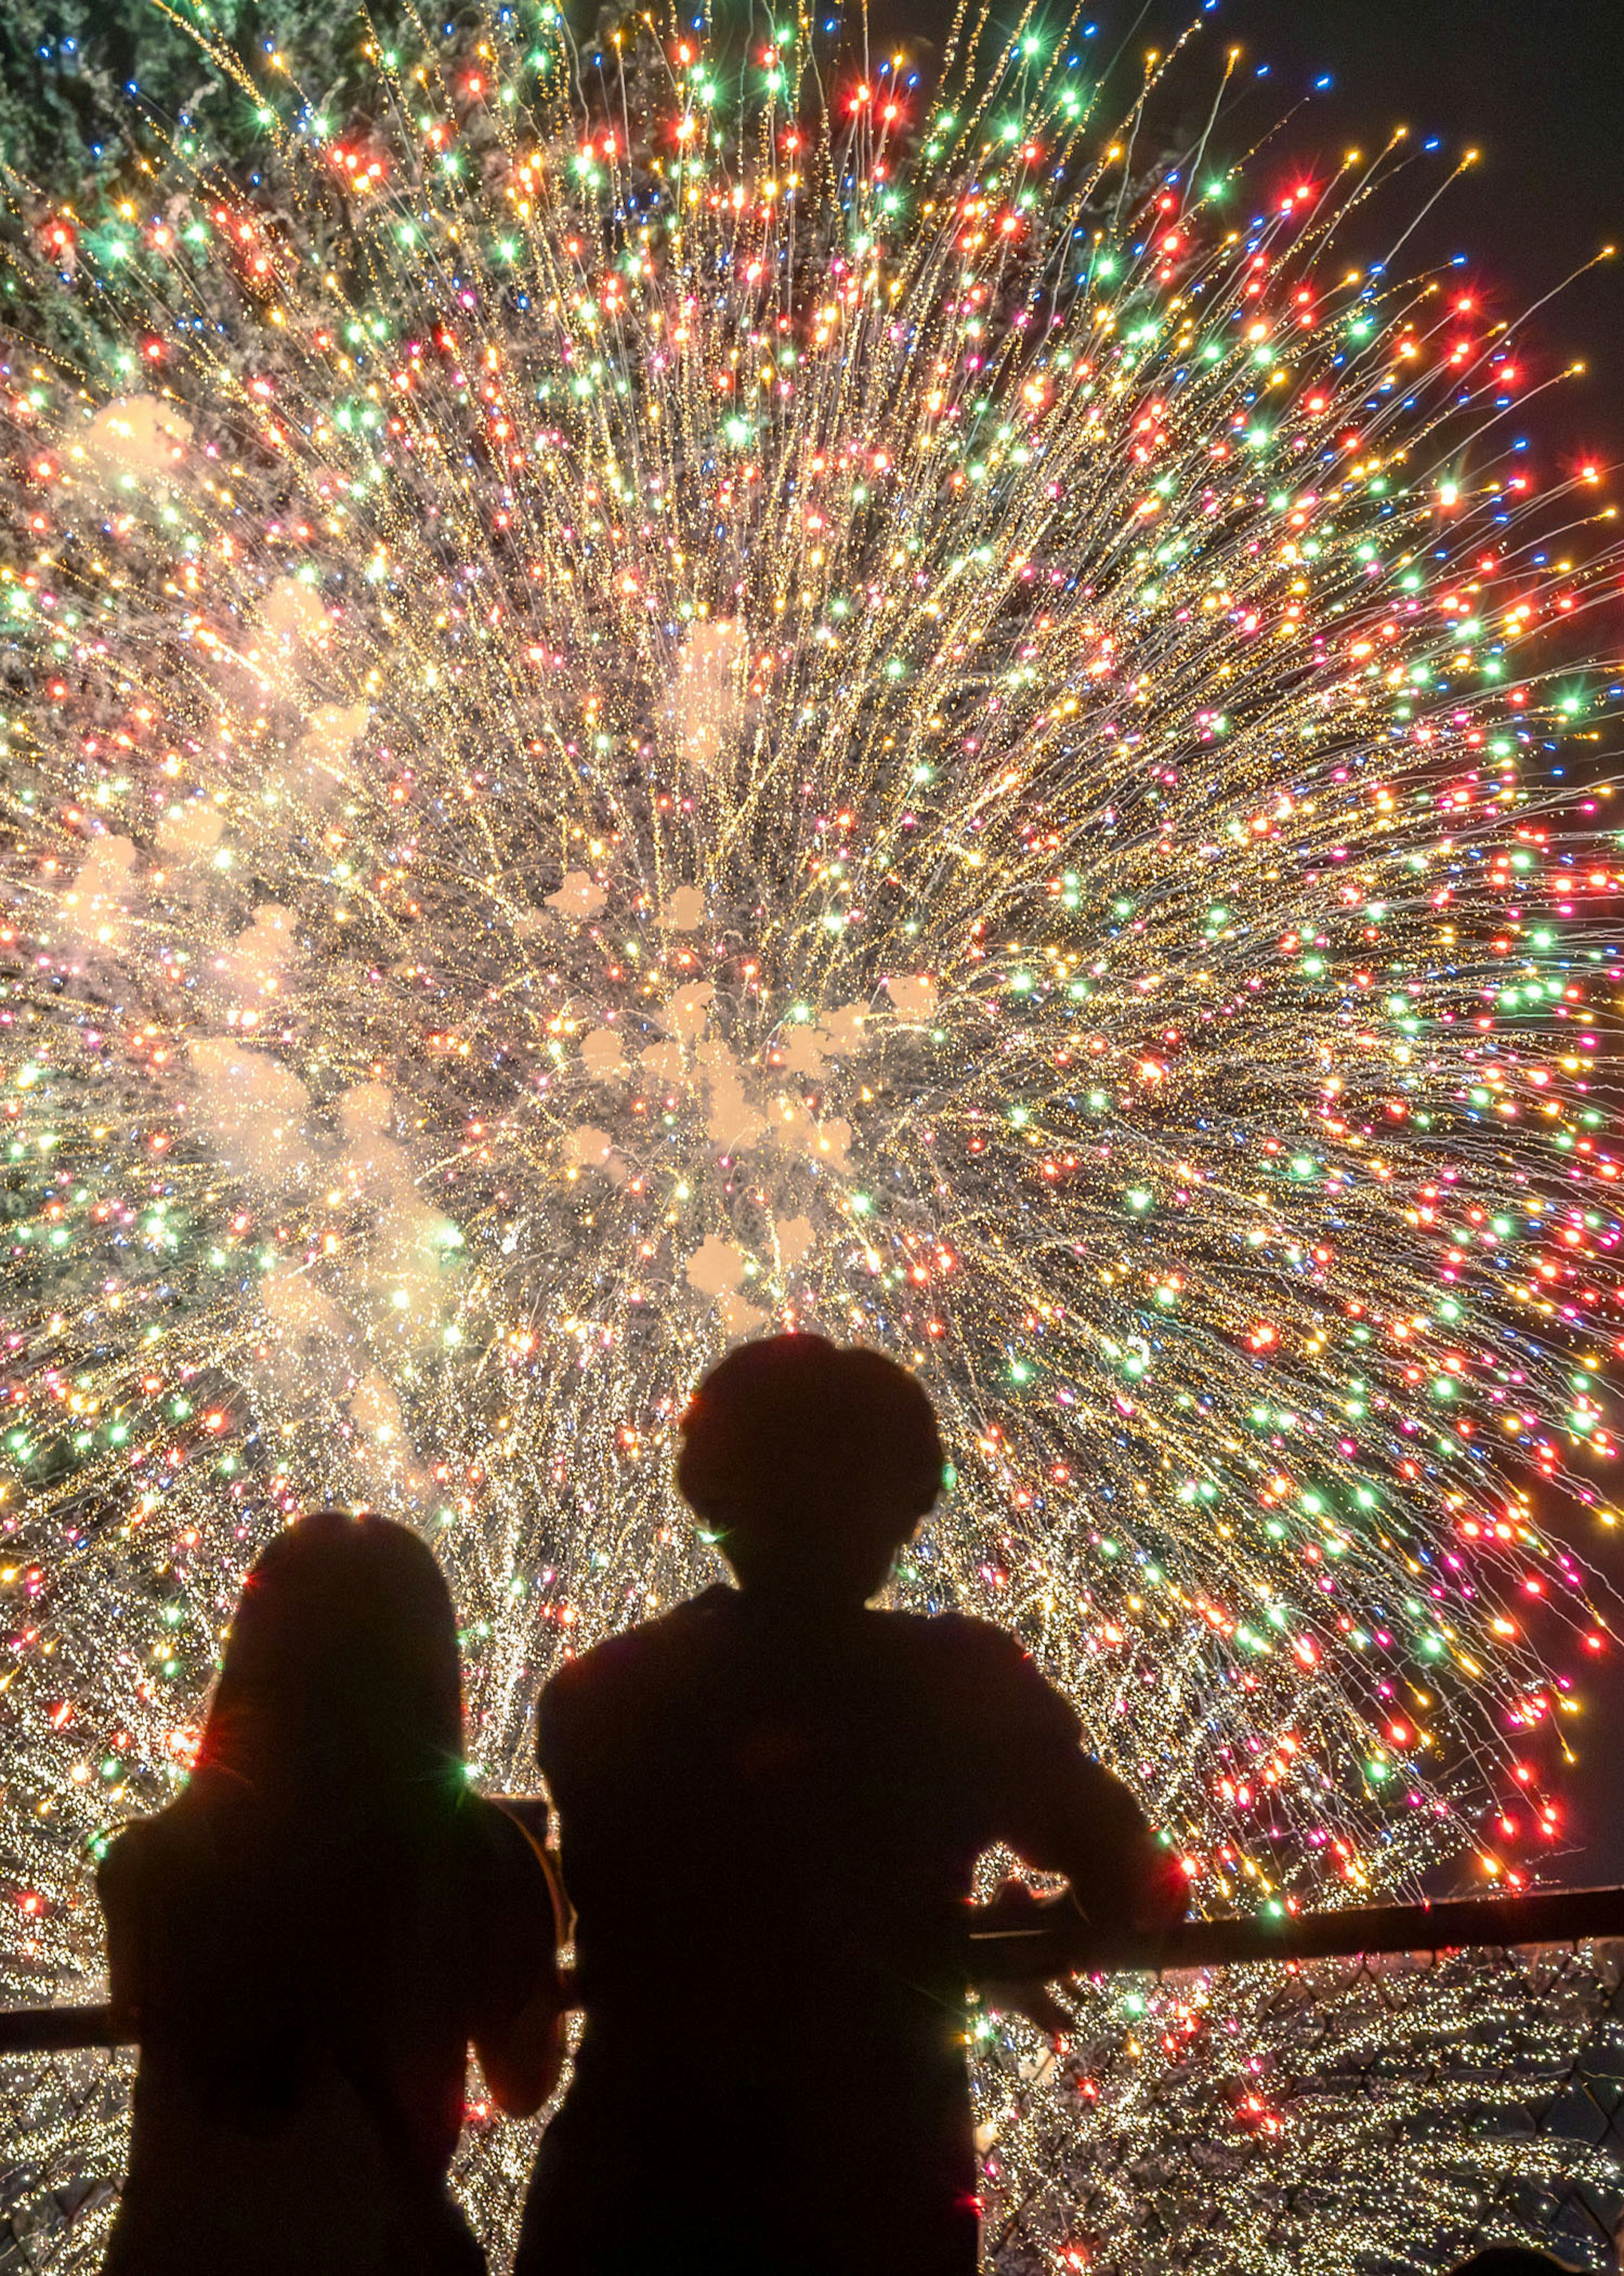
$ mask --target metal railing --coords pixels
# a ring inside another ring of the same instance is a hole
[[[1102,1936],[1067,1907],[1013,1897],[968,1916],[965,1980],[984,1985],[973,2072],[983,2165],[986,2267],[1006,2276],[1086,2267],[1091,2276],[1245,2276],[1313,2268],[1323,2276],[1396,2276],[1444,2270],[1484,2242],[1536,2243],[1597,2270],[1617,2268],[1613,2236],[1624,2213],[1624,1888],[1598,1889],[1183,1923],[1158,1938]],[[132,2058],[107,2007],[65,2005],[0,2014],[0,2272],[94,2267],[121,2174]],[[465,2135],[458,2170],[492,2236],[507,2233],[532,2151],[527,2129],[482,2123],[476,2113]],[[1016,1982],[1051,1984],[1068,2020],[1063,2041],[1048,2045],[996,1988]]]
[[[1052,1981],[1066,2018],[1065,2040],[1045,2052],[1025,2028],[984,2014],[976,2080],[988,2268],[1012,2276],[1076,2266],[1097,2276],[1234,2276],[1313,2269],[1322,2276],[1412,2276],[1449,2269],[1484,2244],[1534,2245],[1570,2264],[1613,2272],[1624,2207],[1624,1889],[1606,1888],[1185,1923],[1160,1938],[1100,1936],[1064,1909],[1013,1928],[992,1915],[970,1929],[972,1977]]]
[[[996,1903],[970,1912],[967,1939],[967,1982],[1043,1982],[1082,1975],[1173,1972],[1264,1962],[1298,1962],[1473,1949],[1563,1945],[1592,1939],[1624,1939],[1624,1886],[1604,1887],[1300,1914],[1185,1921],[1160,1935],[1102,1934],[1079,1915],[1058,1904],[1011,1916]],[[111,2047],[132,2041],[134,2035],[107,2005],[62,2005],[0,2011],[0,2055]]]
[[[1185,1921],[1158,1937],[1100,1934],[1080,1916],[1059,1906],[1028,1924],[1006,1920],[995,1901],[970,1926],[971,1976],[1046,1980],[1081,1973],[1166,1972],[1265,1961],[1296,1961],[1471,1948],[1561,1944],[1582,1939],[1624,1938],[1624,1887],[1605,1886],[1515,1896],[1449,1900],[1406,1905]]]

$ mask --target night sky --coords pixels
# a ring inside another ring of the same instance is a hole
[[[1514,322],[1609,242],[1624,248],[1624,0],[1226,0],[1204,16],[1200,0],[1096,0],[1079,20],[1097,26],[1089,47],[1108,79],[1104,118],[1114,124],[1131,101],[1148,48],[1165,49],[1194,16],[1203,27],[1179,64],[1162,123],[1165,148],[1179,148],[1201,127],[1229,47],[1243,50],[1206,169],[1269,140],[1249,178],[1264,187],[1324,178],[1349,147],[1372,154],[1393,125],[1407,125],[1419,157],[1344,247],[1349,258],[1379,259],[1441,180],[1445,162],[1474,147],[1481,157],[1404,247],[1394,272],[1448,265],[1496,318]],[[1519,331],[1521,361],[1538,379],[1582,360],[1586,374],[1545,392],[1515,427],[1530,436],[1529,463],[1551,477],[1590,462],[1616,469],[1610,488],[1624,503],[1624,257],[1574,283]],[[1597,1661],[1552,1620],[1544,1642],[1552,1665],[1577,1676],[1582,1711],[1561,1720],[1577,1764],[1559,1769],[1553,1739],[1521,1749],[1537,1757],[1567,1803],[1563,1843],[1539,1861],[1545,1883],[1624,1882],[1624,1645]],[[1612,1536],[1576,1501],[1544,1496],[1541,1517],[1624,1595],[1624,1524]],[[950,14],[942,0],[870,0],[875,43],[905,41],[927,75]],[[1624,654],[1624,600],[1613,621],[1592,619],[1586,639]],[[1624,1481],[1602,1473],[1597,1487],[1617,1497]],[[1480,1890],[1481,1881],[1447,1876],[1438,1885]],[[1624,1600],[1611,1609],[1624,1635]],[[1013,0],[994,19],[1016,20]]]
[[[1096,26],[1087,46],[1106,83],[1101,120],[1115,123],[1133,101],[1148,48],[1168,49],[1193,19],[1200,22],[1150,122],[1170,155],[1199,133],[1232,46],[1243,51],[1208,151],[1208,175],[1265,144],[1247,171],[1259,192],[1327,178],[1351,146],[1373,155],[1396,125],[1407,125],[1416,162],[1362,216],[1342,247],[1348,259],[1381,259],[1461,152],[1475,147],[1481,159],[1433,210],[1393,262],[1396,273],[1440,267],[1507,322],[1545,302],[1519,333],[1519,360],[1536,383],[1582,359],[1588,372],[1540,396],[1513,429],[1529,436],[1529,467],[1558,478],[1582,462],[1613,467],[1610,489],[1624,505],[1624,257],[1548,298],[1607,242],[1624,247],[1624,0],[1087,0],[1077,22]],[[1580,1677],[1584,1711],[1562,1721],[1578,1764],[1553,1780],[1567,1801],[1567,1848],[1546,1865],[1546,1880],[1624,1882],[1624,1645],[1596,1660],[1555,1626],[1545,1641],[1551,1663]],[[954,0],[869,0],[874,49],[904,42],[926,79],[945,38]],[[1624,1524],[1612,1536],[1577,1502],[1545,1497],[1540,1515],[1586,1562],[1602,1567],[1619,1590],[1613,1622],[1624,1635]],[[1592,618],[1586,638],[1624,656],[1624,598],[1611,618]],[[761,15],[763,0],[715,0],[720,20]],[[1014,27],[1022,0],[993,0],[994,24]],[[854,26],[860,0],[830,0],[828,13]],[[1044,20],[1061,36],[1070,0],[1056,0]],[[597,0],[573,0],[577,24],[586,33]],[[1624,1478],[1601,1476],[1597,1489],[1619,1496]]]
[[[1501,319],[1514,320],[1608,242],[1624,247],[1624,0],[1220,0],[1209,12],[1198,0],[1093,0],[1079,19],[1098,27],[1088,44],[1120,97],[1101,115],[1113,118],[1127,107],[1149,48],[1165,51],[1192,19],[1203,27],[1176,70],[1186,117],[1200,125],[1227,49],[1243,50],[1210,156],[1235,158],[1267,135],[1282,182],[1322,177],[1350,146],[1370,154],[1393,125],[1408,126],[1413,148],[1440,138],[1380,210],[1398,225],[1437,186],[1443,159],[1476,148],[1481,158],[1406,248],[1418,266],[1466,253],[1468,276]],[[1567,455],[1624,461],[1624,258],[1582,280],[1541,312],[1531,332],[1547,370],[1578,358],[1590,366],[1585,376],[1543,399],[1534,429]],[[939,45],[952,13],[952,0],[869,0],[876,42],[899,37]],[[1016,19],[1018,0],[999,0],[994,20]],[[1265,155],[1255,179],[1270,181],[1271,159]],[[1056,0],[1056,31],[1066,19],[1066,0]]]

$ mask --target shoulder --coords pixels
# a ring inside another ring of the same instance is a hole
[[[957,1612],[922,1614],[903,1612],[887,1612],[869,1615],[889,1637],[893,1650],[928,1664],[947,1667],[958,1665],[1015,1676],[1023,1672],[1042,1680],[1023,1646],[1010,1632],[989,1621]]]
[[[152,1817],[128,1822],[113,1834],[96,1867],[96,1887],[103,1907],[127,1911],[139,1908],[154,1891],[160,1892],[182,1871],[189,1847],[180,1804],[175,1804]]]
[[[659,1616],[602,1642],[577,1658],[565,1661],[544,1685],[537,1704],[537,1738],[543,1762],[553,1744],[573,1745],[578,1739],[596,1746],[611,1743],[621,1723],[641,1715],[649,1700],[684,1682],[687,1674],[705,1655],[736,1594],[719,1585]]]
[[[140,1893],[151,1880],[151,1843],[149,1825],[138,1821],[116,1831],[96,1864],[96,1889],[104,1910],[126,1910],[140,1901]]]
[[[718,1586],[660,1616],[609,1638],[565,1663],[550,1676],[541,1695],[542,1712],[572,1712],[577,1705],[596,1705],[654,1679],[702,1650],[725,1607],[716,1600],[732,1598],[734,1592]]]
[[[1008,1719],[1043,1724],[1074,1739],[1079,1726],[1072,1708],[1044,1676],[1017,1636],[990,1622],[957,1612],[927,1615],[895,1612],[873,1615],[890,1629],[892,1650],[916,1666],[922,1680],[948,1698],[961,1700],[983,1724]]]

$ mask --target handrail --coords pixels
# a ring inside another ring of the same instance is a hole
[[[1023,1908],[1019,1926],[996,1903],[970,1915],[967,1978],[985,1983],[1041,1982],[1094,1972],[1165,1972],[1264,1961],[1299,1962],[1331,1958],[1552,1944],[1624,1937],[1624,1885],[1322,1912],[1187,1921],[1157,1936],[1101,1934],[1068,1906]],[[0,2011],[0,2055],[113,2047],[133,2035],[106,2005],[60,2006]]]
[[[105,2005],[66,2005],[32,2009],[0,2010],[0,2053],[38,2053],[111,2047],[125,2042],[128,2035],[121,2024],[115,2023],[112,2008]]]
[[[1186,1920],[1157,1936],[1100,1932],[1067,1904],[1026,1906],[1026,1921],[1002,1918],[998,1902],[987,1908],[968,1933],[972,1979],[1046,1981],[1077,1974],[1139,1970],[1164,1972],[1263,1961],[1285,1961],[1624,1938],[1624,1886],[1602,1887],[1303,1913]]]

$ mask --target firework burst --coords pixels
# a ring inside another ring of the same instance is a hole
[[[1603,1379],[1618,1286],[1606,1065],[1613,857],[1582,753],[1618,688],[1537,642],[1590,613],[1617,580],[1588,472],[1552,510],[1497,420],[1522,393],[1518,346],[1450,277],[1400,283],[1345,254],[1395,154],[1269,192],[1101,133],[1074,39],[961,51],[932,95],[898,62],[864,78],[815,66],[805,25],[737,56],[629,28],[588,75],[547,10],[376,61],[376,103],[341,131],[268,63],[263,180],[225,188],[186,138],[140,195],[19,222],[12,275],[41,340],[8,356],[4,1074],[8,1155],[6,1838],[25,1916],[12,1981],[36,1989],[97,1965],[84,1866],[102,1829],[183,1776],[225,1613],[266,1532],[315,1499],[371,1499],[427,1529],[459,1593],[480,1774],[525,1784],[527,1703],[555,1658],[689,1590],[706,1568],[669,1485],[671,1432],[689,1385],[732,1337],[778,1323],[877,1342],[921,1371],[950,1437],[952,1487],[898,1580],[902,1601],[981,1610],[1019,1632],[1185,1854],[1198,1905],[1284,1908],[1400,1886],[1463,1852],[1498,1878],[1554,1822],[1537,1734],[1564,1701],[1527,1628],[1531,1609],[1598,1642],[1572,1557],[1540,1527],[1531,1491],[1610,1445]],[[1074,2266],[1062,2153],[1076,2084],[1023,2072],[1015,2126],[996,2064],[983,2083],[1009,2265]],[[1127,2021],[1110,2124],[1132,2140],[1155,2132],[1148,2053]],[[523,2158],[512,2143],[475,2148],[473,2184],[495,2223]],[[1359,2237],[1412,2212],[1370,2190]]]

